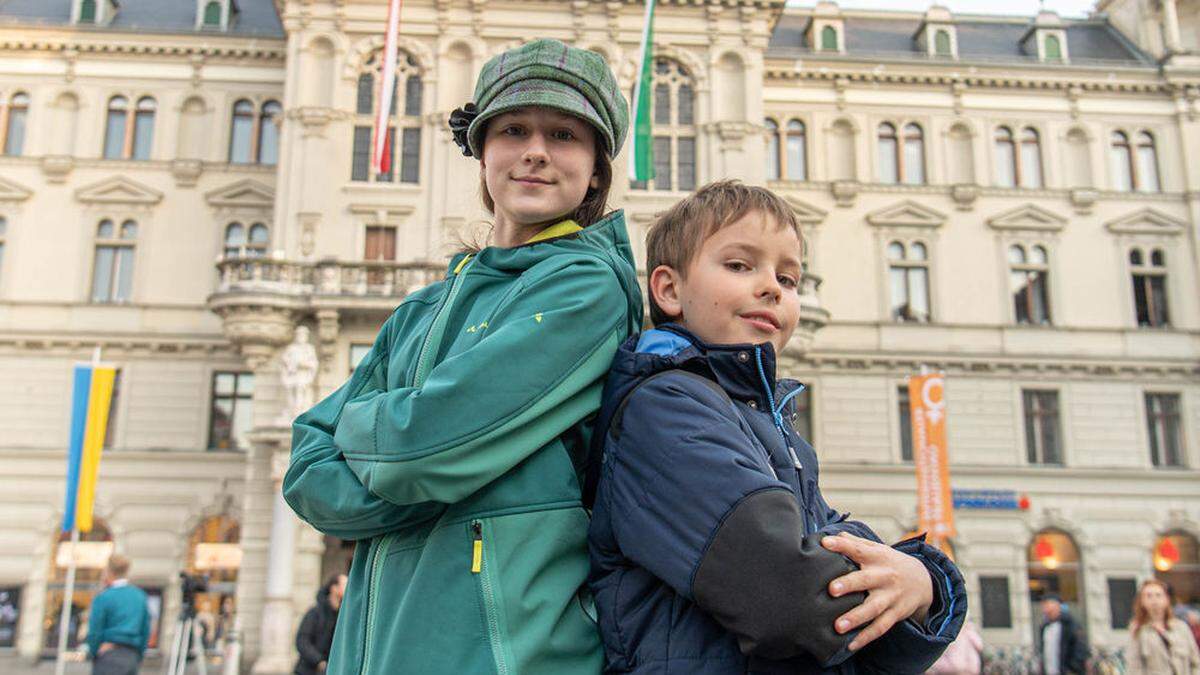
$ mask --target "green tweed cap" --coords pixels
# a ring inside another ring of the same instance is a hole
[[[473,102],[478,115],[471,121],[466,134],[470,152],[476,158],[482,158],[483,136],[487,121],[500,114],[527,106],[549,107],[580,118],[590,123],[596,130],[606,153],[610,158],[615,157],[623,144],[628,126],[628,108],[611,70],[600,54],[571,47],[558,40],[538,39],[494,57],[485,64],[478,79]]]

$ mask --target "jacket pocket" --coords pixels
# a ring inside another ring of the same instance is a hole
[[[494,663],[497,675],[509,675],[511,658],[506,652],[507,641],[500,601],[498,597],[500,591],[497,576],[498,571],[494,557],[494,550],[490,551],[485,536],[485,531],[489,530],[485,519],[475,519],[468,524],[471,541],[471,553],[470,572],[474,577],[475,587],[484,627]]]

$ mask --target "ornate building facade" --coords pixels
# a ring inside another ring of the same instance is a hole
[[[1031,598],[1051,590],[1067,598],[1097,645],[1120,645],[1133,583],[1156,574],[1172,581],[1185,601],[1200,603],[1200,169],[1200,19],[1196,0],[1102,0],[1093,18],[957,16],[937,7],[923,13],[847,11],[830,2],[790,9],[777,0],[663,2],[657,14],[654,88],[656,177],[646,184],[615,184],[611,204],[626,209],[637,247],[654,215],[706,181],[730,176],[773,187],[792,204],[806,231],[805,314],[783,364],[810,387],[800,424],[821,455],[828,498],[894,540],[917,525],[904,379],[924,367],[946,372],[952,476],[961,498],[953,550],[967,577],[973,616],[990,644],[1029,645],[1037,618]],[[352,543],[325,538],[295,519],[277,494],[290,440],[279,355],[305,326],[318,355],[317,395],[338,387],[404,293],[438,278],[448,254],[482,222],[476,164],[457,152],[444,121],[470,97],[475,75],[489,57],[530,37],[530,30],[602,53],[630,90],[643,6],[616,1],[416,0],[404,3],[391,175],[371,177],[366,166],[386,4],[380,0],[127,0],[0,0],[0,371],[8,385],[0,393],[0,610],[0,661],[52,652],[63,595],[63,562],[72,554],[83,566],[71,633],[76,640],[99,578],[94,566],[114,549],[134,559],[133,578],[154,596],[164,645],[180,605],[179,572],[210,575],[210,590],[197,601],[207,633],[214,640],[238,628],[243,660],[259,672],[290,672],[293,629],[324,575],[344,568]],[[71,365],[96,348],[121,371],[97,496],[98,526],[74,552],[58,544]]]

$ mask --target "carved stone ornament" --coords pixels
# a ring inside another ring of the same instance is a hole
[[[839,207],[849,207],[853,205],[862,186],[856,181],[852,180],[838,180],[831,183],[831,193]]]
[[[974,184],[957,184],[952,187],[951,195],[958,209],[962,211],[969,211],[973,209],[980,192],[979,186]]]
[[[293,314],[290,310],[274,307],[245,305],[219,307],[214,310],[222,317],[225,336],[236,346],[252,370],[258,370],[268,362],[279,346],[287,343],[293,332]]]
[[[177,187],[186,188],[194,187],[197,183],[203,171],[203,165],[200,160],[190,159],[176,159],[171,162],[170,169],[176,183]]]
[[[74,158],[70,156],[60,155],[47,155],[42,157],[41,166],[48,182],[53,183],[63,183],[74,167]]]
[[[1070,200],[1077,213],[1084,214],[1090,214],[1099,197],[1099,193],[1096,190],[1087,188],[1075,188],[1070,193]]]
[[[285,393],[286,403],[280,418],[281,423],[288,423],[312,407],[314,403],[313,387],[319,367],[319,361],[316,350],[309,340],[309,329],[303,325],[295,328],[293,341],[285,348],[280,356],[280,382]]]
[[[297,118],[301,126],[303,137],[323,137],[327,126],[335,117],[334,111],[328,108],[310,107],[303,107],[296,111],[292,117]]]

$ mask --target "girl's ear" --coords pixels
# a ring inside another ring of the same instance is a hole
[[[665,265],[660,265],[651,272],[648,279],[648,290],[654,302],[662,312],[673,319],[682,318],[682,300],[680,295],[681,275],[672,267]]]
[[[599,178],[598,174],[594,173],[593,174],[590,179],[589,184],[590,189],[598,189],[599,185]]]

